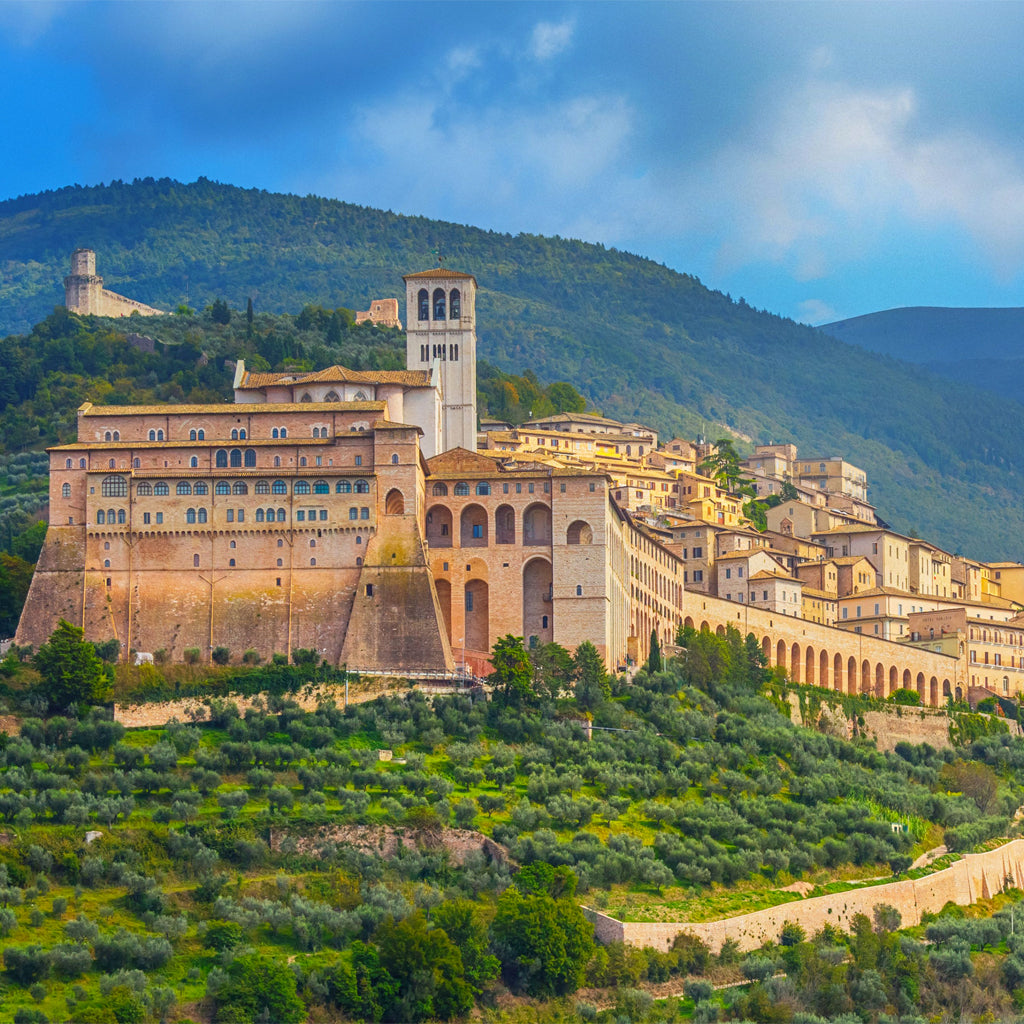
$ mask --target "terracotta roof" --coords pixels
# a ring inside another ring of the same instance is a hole
[[[801,584],[803,582],[787,574],[774,572],[767,570],[760,570],[749,577],[750,581],[762,579],[776,579],[791,583]]]
[[[240,415],[319,411],[365,412],[380,411],[386,408],[386,402],[372,400],[363,402],[295,403],[232,403],[181,405],[150,405],[123,406],[107,405],[98,406],[88,402],[83,404],[77,412],[86,417],[138,415]]]
[[[272,372],[246,371],[239,386],[240,389],[288,385],[298,386],[320,383],[401,384],[407,386],[431,386],[431,370],[395,370],[361,371],[351,370],[338,364],[324,369],[307,373]]]
[[[403,280],[429,279],[433,278],[456,279],[466,279],[473,280],[476,284],[474,276],[467,273],[456,271],[446,267],[436,267],[429,270],[409,274],[403,276]]]

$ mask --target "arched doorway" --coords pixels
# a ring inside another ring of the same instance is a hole
[[[388,491],[385,502],[385,514],[390,515],[404,515],[404,497],[402,492],[396,488]]]
[[[886,696],[891,696],[898,687],[898,670],[896,666],[892,666],[889,671],[889,677],[888,692]]]
[[[815,654],[812,647],[806,648],[805,665],[805,673],[803,682],[808,685],[816,685],[816,663]]]
[[[818,685],[826,688],[830,686],[829,670],[830,658],[826,651],[822,650],[819,656],[819,676]]]
[[[567,532],[567,538],[566,543],[569,545],[588,545],[592,543],[593,537],[593,532],[588,523],[582,520],[576,520],[569,525]]]
[[[504,504],[499,506],[495,513],[495,544],[515,544],[515,511],[511,505]]]
[[[551,511],[546,505],[535,503],[526,509],[523,516],[523,545],[550,545],[552,537],[551,522]]]
[[[917,676],[916,687],[922,704],[927,703],[926,684],[926,680],[924,674],[919,672]]]
[[[882,699],[886,696],[885,691],[885,671],[881,663],[877,663],[875,670],[875,680],[874,695],[878,698]]]
[[[791,677],[794,682],[798,683],[802,682],[801,648],[799,644],[793,643],[791,649],[791,656],[790,660],[791,672]]]
[[[428,545],[433,548],[448,548],[452,546],[452,515],[450,510],[442,505],[434,505],[428,510],[426,518],[426,529]]]
[[[550,562],[541,558],[532,558],[523,568],[523,636],[529,644],[531,637],[536,636],[539,643],[549,643],[553,638],[552,566]]]
[[[842,692],[844,680],[843,673],[843,659],[841,654],[837,653],[834,657],[834,672],[833,685],[835,690]]]
[[[776,646],[776,666],[785,670],[787,666],[787,649],[786,642],[780,639]]]
[[[487,546],[488,540],[488,519],[486,511],[480,505],[470,504],[463,509],[460,519],[460,545],[465,548]]]
[[[855,658],[851,656],[848,660],[847,665],[847,693],[852,694],[856,694],[858,686],[859,675],[857,663]]]

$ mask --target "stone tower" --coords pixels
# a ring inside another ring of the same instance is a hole
[[[96,275],[96,254],[92,249],[78,248],[71,255],[71,274],[64,279],[65,293],[65,305],[69,310],[84,315],[100,313],[103,278]]]
[[[442,390],[442,452],[459,446],[475,452],[477,423],[476,406],[476,358],[475,305],[476,281],[472,275],[441,267],[405,276],[407,320],[407,368],[411,370],[427,370],[436,364],[439,368]]]

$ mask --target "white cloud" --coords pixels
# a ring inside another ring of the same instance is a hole
[[[34,0],[34,2],[10,2],[0,3],[0,36],[8,36],[18,45],[24,48],[32,47],[45,35],[67,5],[63,0]]]
[[[718,209],[729,206],[731,226],[719,255],[727,265],[766,260],[786,264],[800,280],[822,277],[840,262],[872,248],[896,219],[930,229],[956,228],[970,237],[1001,275],[1013,275],[1024,262],[1024,169],[1016,155],[989,140],[966,133],[928,132],[921,125],[916,94],[911,89],[861,90],[840,84],[811,83],[773,113],[767,112],[756,132],[742,142],[729,145],[700,171],[707,184],[691,180],[691,187]]]
[[[540,22],[534,27],[531,38],[530,51],[533,57],[538,60],[549,60],[566,50],[571,43],[575,28],[575,22],[567,20],[558,23],[546,22]]]
[[[815,325],[833,322],[839,318],[834,308],[820,299],[812,298],[798,303],[796,319],[800,322]]]

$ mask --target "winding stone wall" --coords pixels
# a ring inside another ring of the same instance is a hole
[[[594,925],[596,937],[602,942],[621,941],[634,946],[668,950],[677,936],[686,933],[699,937],[717,954],[726,940],[735,939],[743,952],[756,949],[768,941],[777,939],[785,922],[798,923],[810,935],[829,924],[848,930],[856,913],[871,917],[875,905],[885,904],[895,907],[901,914],[903,927],[919,924],[923,913],[939,911],[948,902],[965,905],[996,894],[1008,886],[1024,888],[1024,840],[1017,839],[989,852],[966,855],[948,868],[921,878],[865,887],[825,896],[793,901],[782,905],[719,921],[644,923],[622,922],[588,908],[582,908]]]

